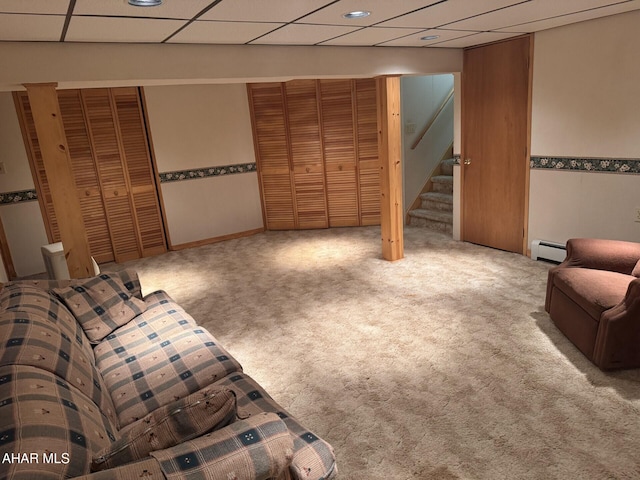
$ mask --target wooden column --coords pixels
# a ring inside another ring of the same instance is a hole
[[[93,276],[93,267],[79,200],[73,175],[71,159],[68,150],[64,127],[57,96],[55,82],[46,84],[25,84],[33,117],[44,166],[51,193],[53,206],[57,219],[69,272],[71,278],[79,278]]]
[[[380,169],[381,207],[381,220],[382,252],[384,260],[395,261],[404,257],[403,236],[402,186],[400,96],[400,77],[380,77],[376,79],[377,87],[378,144]]]

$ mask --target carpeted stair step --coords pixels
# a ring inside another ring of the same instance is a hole
[[[453,175],[453,167],[456,163],[456,159],[452,158],[448,158],[450,159],[443,160],[441,163],[441,169],[442,175]]]
[[[451,194],[435,192],[427,192],[420,195],[421,200],[421,204],[420,208],[426,210],[432,210],[449,212],[453,212],[453,195]]]
[[[449,175],[439,175],[431,178],[433,186],[433,191],[438,193],[442,193],[453,194],[453,176]]]
[[[421,209],[416,209],[409,212],[409,218],[410,216],[409,224],[413,226],[421,226],[451,234],[452,233],[453,217],[452,213],[440,211]]]

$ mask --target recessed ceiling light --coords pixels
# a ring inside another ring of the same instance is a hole
[[[139,7],[150,7],[159,6],[162,4],[162,0],[128,0],[129,5]]]
[[[352,11],[347,13],[343,14],[343,17],[347,19],[352,19],[363,18],[368,16],[372,13],[369,11]]]
[[[433,40],[440,38],[440,36],[438,35],[428,35],[430,36],[425,36],[420,38],[420,40],[424,41],[428,41]]]

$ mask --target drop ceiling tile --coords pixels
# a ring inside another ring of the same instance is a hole
[[[310,23],[355,26],[370,26],[396,16],[402,14],[431,5],[441,0],[370,0],[366,1],[360,0],[342,0],[303,18],[301,22]],[[361,11],[363,10],[372,12],[368,17],[353,19],[347,19],[343,17],[344,14],[353,11]]]
[[[282,23],[260,23],[238,22],[206,21],[195,21],[171,38],[167,43],[200,43],[223,44],[243,44],[248,42],[283,25]]]
[[[324,45],[362,46],[371,46],[423,31],[419,29],[390,28],[372,27],[368,27],[328,41],[321,44]]]
[[[471,35],[474,35],[479,32],[453,30],[433,29],[423,30],[416,34],[410,35],[406,37],[400,38],[381,44],[381,46],[391,46],[396,47],[403,46],[422,47],[431,45],[435,43],[439,43],[447,40],[451,40]],[[428,40],[421,40],[421,38],[426,36],[438,36],[438,39]]]
[[[429,47],[448,48],[463,48],[494,42],[521,35],[520,33],[510,33],[488,32],[480,32],[482,33],[477,33],[451,40],[433,44]]]
[[[66,15],[69,6],[70,0],[0,0],[0,13],[26,13],[49,14],[57,14]]]
[[[413,28],[435,28],[460,19],[477,15],[518,3],[523,0],[450,0],[445,2],[436,4],[419,11],[394,19],[381,23],[380,26],[412,27]]]
[[[289,24],[256,40],[253,44],[303,45],[312,45],[329,40],[335,37],[349,33],[359,29],[358,27],[298,24]]]
[[[165,0],[162,5],[155,7],[135,7],[128,4],[127,0],[76,0],[76,4],[73,13],[76,15],[92,15],[142,17],[161,18],[190,19],[206,7],[211,4],[213,0]]]
[[[286,23],[295,20],[308,13],[324,6],[331,0],[271,0],[267,1],[263,0],[259,1],[253,0],[226,0],[215,6],[199,19],[208,20],[242,21],[253,22],[277,22]]]
[[[535,21],[579,11],[595,8],[612,3],[613,0],[531,0],[531,1],[475,17],[449,24],[446,28],[486,31],[499,29],[524,23],[524,22]]]
[[[121,17],[95,17],[73,16],[70,22],[65,41],[80,42],[113,42],[136,43],[147,43],[160,42],[187,23],[183,20],[127,18]]]
[[[0,14],[0,41],[59,41],[65,20],[65,15],[43,15],[21,14]]]
[[[594,9],[572,14],[559,16],[544,20],[529,22],[497,30],[505,32],[534,32],[544,30],[578,22],[585,21],[606,16],[627,12],[640,9],[640,1],[620,3],[610,6]]]

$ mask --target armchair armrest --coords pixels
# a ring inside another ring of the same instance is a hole
[[[599,323],[598,332],[594,349],[594,361],[601,369],[620,368],[634,368],[640,366],[640,315],[640,277],[630,281],[625,297],[619,304],[603,313]]]
[[[578,267],[612,271],[630,275],[639,259],[640,259],[640,243],[629,242],[616,240],[581,238],[575,238],[567,240],[567,257],[560,265],[560,267]]]

